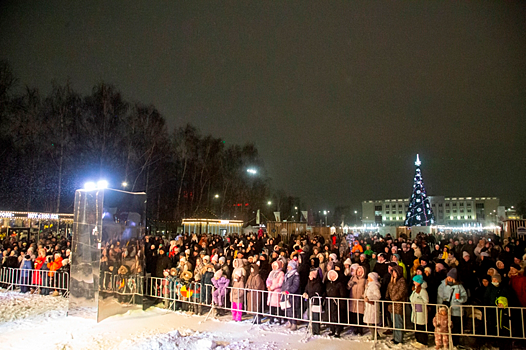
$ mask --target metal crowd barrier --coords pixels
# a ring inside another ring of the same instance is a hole
[[[69,292],[69,272],[63,272],[44,270],[27,269],[7,268],[2,268],[0,275],[0,283],[9,290],[19,286],[22,292],[26,292],[30,289],[36,289],[45,294],[49,294],[49,292],[58,291]]]
[[[460,312],[460,316],[451,316],[452,308],[439,304],[417,304],[410,302],[373,300],[377,323],[367,325],[359,315],[361,306],[365,306],[363,299],[324,297],[316,296],[306,300],[300,294],[288,294],[271,291],[229,287],[218,289],[211,284],[203,284],[199,282],[184,282],[177,278],[146,278],[140,275],[122,276],[106,272],[102,276],[101,290],[124,295],[142,295],[162,300],[168,309],[211,313],[215,310],[227,310],[232,312],[232,316],[240,320],[243,312],[254,316],[254,322],[258,323],[265,317],[275,321],[280,320],[309,322],[308,330],[311,334],[313,324],[343,327],[361,327],[369,329],[376,344],[379,331],[397,331],[433,334],[435,331],[432,320],[442,307],[446,308],[450,327],[447,333],[449,348],[453,346],[452,337],[458,337],[463,339],[490,338],[497,341],[526,340],[526,308],[517,307],[462,305],[453,307]],[[9,289],[20,287],[23,292],[33,288],[50,292],[56,290],[67,292],[69,288],[69,274],[65,272],[3,268],[0,272],[0,285]],[[424,319],[428,321],[417,326],[413,318],[414,311],[425,313]],[[401,312],[396,313],[398,320],[394,320],[393,313],[387,311],[390,305],[394,311],[396,305]]]
[[[365,303],[363,299],[320,297],[314,297],[307,300],[300,295],[288,295],[274,292],[226,287],[215,302],[210,301],[209,293],[218,291],[215,287],[195,282],[184,283],[174,280],[171,285],[162,278],[150,278],[148,296],[169,300],[173,303],[196,305],[254,315],[254,322],[263,317],[308,322],[308,331],[312,332],[312,324],[332,326],[369,328],[372,338],[376,343],[379,331],[396,331],[437,335],[432,320],[442,307],[447,311],[449,331],[440,335],[447,336],[449,349],[453,348],[453,337],[465,338],[470,336],[494,338],[500,341],[504,338],[526,340],[526,316],[524,308],[514,307],[503,308],[484,306],[453,306],[461,311],[459,317],[452,317],[452,308],[442,304],[420,304],[407,301],[373,301],[378,320],[376,324],[366,324],[359,315],[357,305]],[[241,305],[233,305],[230,301],[231,292],[241,291]],[[423,312],[426,322],[417,323],[413,317],[413,312]],[[394,311],[396,305],[401,306],[397,322],[393,318],[393,312],[387,311],[390,305]],[[499,327],[490,328],[492,318]],[[279,300],[278,305],[274,302],[269,305],[269,297],[273,301]],[[480,321],[478,325],[473,319]],[[285,305],[287,300],[290,305]]]
[[[460,322],[462,326],[459,332],[451,333],[456,336],[473,337],[492,337],[502,339],[526,339],[525,326],[526,317],[525,308],[520,307],[516,307],[465,305],[461,305],[461,311]]]
[[[149,279],[148,288],[148,296],[156,298],[168,300],[171,308],[175,306],[175,309],[185,309],[179,304],[184,303],[219,310],[227,310],[236,313],[240,312],[251,314],[258,317],[267,317],[277,319],[286,319],[290,321],[309,321],[307,311],[309,301],[304,299],[299,294],[288,294],[268,291],[266,290],[257,290],[242,288],[237,288],[229,286],[221,290],[216,289],[212,284],[203,284],[199,282],[181,282],[180,280],[165,278],[157,278],[153,277]],[[234,294],[234,300],[231,301],[231,294]]]

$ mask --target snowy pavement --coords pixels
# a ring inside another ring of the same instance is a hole
[[[127,349],[154,350],[158,349],[181,350],[256,350],[301,349],[319,350],[346,349],[366,350],[374,349],[374,343],[365,336],[361,337],[343,334],[341,339],[334,339],[324,335],[308,337],[306,327],[302,325],[295,333],[281,326],[264,324],[255,326],[248,320],[241,322],[231,321],[231,316],[223,316],[219,320],[210,318],[205,321],[205,316],[190,315],[180,312],[173,312],[154,307],[145,311],[135,310],[123,315],[111,317],[97,324],[95,321],[78,317],[66,317],[68,299],[60,297],[34,295],[15,292],[0,291],[0,343],[2,349],[21,349],[36,348],[40,350],[51,349]],[[389,349],[385,341],[380,341],[375,349]],[[408,343],[396,349],[414,349]]]

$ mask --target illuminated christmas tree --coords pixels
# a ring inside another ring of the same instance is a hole
[[[405,226],[432,226],[435,222],[433,212],[425,189],[420,168],[421,162],[419,159],[419,155],[417,153],[417,158],[415,163],[416,167],[415,178],[414,176],[413,192],[410,201],[408,210],[406,215]]]

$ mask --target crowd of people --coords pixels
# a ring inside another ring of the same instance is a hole
[[[20,279],[21,288],[21,292],[26,293],[37,293],[45,295],[51,294],[57,296],[65,293],[67,289],[67,278],[70,268],[71,241],[64,237],[54,235],[51,232],[38,242],[25,238],[20,240],[13,236],[5,238],[0,245],[2,259],[0,263],[0,269],[5,268],[21,269],[20,273],[12,276]]]
[[[352,325],[350,332],[380,337],[392,336],[391,343],[398,344],[404,341],[404,329],[415,329],[414,347],[427,347],[430,332],[434,332],[435,348],[448,347],[448,333],[459,334],[464,329],[481,329],[468,322],[484,322],[488,336],[522,336],[523,313],[509,307],[526,307],[526,279],[524,275],[526,243],[524,239],[502,239],[492,234],[469,233],[442,235],[417,234],[415,238],[383,236],[378,234],[332,235],[326,238],[319,235],[300,234],[292,237],[285,243],[278,237],[273,239],[261,230],[254,234],[229,236],[182,234],[171,240],[158,236],[147,236],[142,239],[121,244],[117,241],[103,247],[101,270],[105,273],[128,275],[142,273],[141,266],[145,266],[145,273],[159,282],[156,296],[174,300],[166,306],[203,313],[208,309],[219,315],[230,308],[233,320],[241,321],[243,314],[253,315],[256,323],[262,323],[261,313],[271,315],[269,322],[282,324],[294,331],[308,312],[312,315],[312,333],[319,334],[324,323],[329,327],[331,336],[339,337],[345,325]],[[5,240],[2,245],[2,266],[24,269],[47,269],[51,272],[68,268],[70,241],[50,236],[40,242]],[[493,307],[489,309],[461,307],[468,305]],[[458,345],[461,338],[453,336],[453,344]],[[374,334],[384,326],[385,332]],[[199,303],[183,303],[190,299]],[[483,341],[496,341],[490,337]]]
[[[487,323],[487,335],[510,336],[509,317],[519,317],[518,328],[513,330],[514,337],[522,332],[522,313],[494,312],[496,308],[468,317],[468,305],[508,308],[512,306],[526,307],[526,279],[524,275],[526,242],[521,239],[501,239],[496,235],[464,234],[438,236],[419,234],[413,239],[385,237],[370,234],[348,237],[333,235],[326,239],[321,236],[297,235],[286,244],[259,232],[258,234],[224,237],[209,235],[182,235],[168,242],[159,237],[148,238],[146,245],[146,271],[156,277],[200,283],[201,291],[196,290],[205,305],[212,303],[232,309],[233,320],[240,320],[243,311],[249,314],[263,311],[275,315],[270,322],[284,322],[293,330],[297,329],[297,322],[308,303],[300,303],[301,298],[317,297],[314,303],[327,310],[324,314],[313,313],[313,333],[319,333],[324,320],[329,326],[331,336],[339,337],[345,324],[360,325],[351,327],[351,332],[363,334],[370,328],[372,334],[381,325],[394,329],[392,343],[403,343],[403,331],[408,323],[415,326],[416,347],[427,346],[429,332],[434,330],[436,347],[448,346],[448,329],[459,335],[463,327],[473,329],[467,323],[482,320]],[[255,294],[249,290],[269,291],[263,296],[256,295],[258,300],[267,299],[257,305],[252,306]],[[461,337],[453,337],[454,345],[458,345]],[[256,315],[255,322],[261,322],[260,316]],[[391,333],[388,329],[382,336]]]

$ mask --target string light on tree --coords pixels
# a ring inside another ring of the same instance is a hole
[[[429,226],[435,223],[434,217],[424,185],[420,168],[421,162],[417,153],[416,163],[415,161],[416,168],[413,187],[413,191],[409,205],[409,208],[406,215],[405,226]]]

